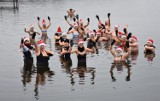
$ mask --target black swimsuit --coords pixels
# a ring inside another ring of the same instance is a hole
[[[48,60],[49,62],[50,57],[49,59],[49,56],[43,56],[43,54],[41,52],[39,56],[37,56],[37,67],[48,67],[49,65]]]
[[[91,39],[90,38],[87,45],[88,46],[86,47],[91,49],[92,47],[96,47],[96,42]]]
[[[72,53],[66,53],[63,55],[61,56],[66,60],[71,60],[70,55]],[[64,48],[63,46],[64,50],[68,51],[70,48],[69,46],[67,47],[64,46]]]
[[[86,54],[82,55],[78,54],[77,56],[78,60],[78,67],[81,66],[86,67]],[[81,47],[78,47],[78,51],[81,52],[82,52],[86,49],[84,47],[80,48]]]

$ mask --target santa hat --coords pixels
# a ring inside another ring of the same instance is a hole
[[[122,36],[123,33],[120,31],[118,31],[118,36]]]
[[[74,27],[77,27],[78,25],[75,21],[73,24]]]
[[[38,40],[38,46],[43,46],[41,45],[45,46],[44,40],[40,40],[39,42]]]
[[[150,39],[146,42],[149,42],[153,44],[154,41],[151,39]]]
[[[90,31],[89,35],[90,34],[91,35],[95,35],[94,31]]]
[[[43,18],[42,23],[42,25],[46,24],[46,22]]]
[[[62,33],[61,27],[59,26],[58,26],[56,34],[57,33]]]
[[[122,47],[118,47],[116,50],[116,51],[120,51],[123,52],[123,51]]]
[[[24,43],[26,41],[30,41],[29,38],[24,37],[23,39]]]
[[[101,35],[101,32],[99,31],[95,34],[100,35]]]
[[[79,22],[80,24],[84,22],[83,21],[81,18]]]
[[[81,39],[79,39],[78,42],[78,44],[84,43],[85,42]]]
[[[133,36],[130,38],[136,41],[138,41],[136,36]]]

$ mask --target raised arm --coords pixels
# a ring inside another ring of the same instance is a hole
[[[88,27],[89,23],[90,23],[90,19],[88,17],[87,19],[87,24],[85,26],[84,24],[84,28]]]
[[[64,17],[66,22],[72,27],[74,26],[67,20],[67,16],[65,15]]]
[[[35,43],[35,39],[36,33],[33,33],[32,39],[35,47],[35,51],[36,55],[39,55],[40,51],[39,51],[36,41]]]
[[[125,59],[127,59],[130,54],[131,50],[130,51],[129,41],[126,41],[127,52],[124,54],[122,58]]]
[[[26,28],[24,28],[24,32],[28,33],[29,35],[29,30],[28,32]]]
[[[109,49],[112,55],[115,57],[115,52],[112,48],[113,44],[114,46],[115,40],[113,40]]]
[[[48,15],[49,25],[47,26],[47,30],[51,25],[51,20],[49,16]]]
[[[40,24],[40,19],[41,18],[37,17],[38,22],[38,26],[42,31],[42,28]]]

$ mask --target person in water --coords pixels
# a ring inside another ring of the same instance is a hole
[[[104,37],[107,37],[105,38],[110,39],[110,34],[111,28],[110,15],[112,14],[109,13],[107,14],[108,18],[105,22],[105,28]]]
[[[154,41],[152,39],[148,39],[147,43],[144,45],[144,53],[155,53],[155,48],[157,48],[153,45]]]
[[[80,37],[78,30],[78,25],[75,21],[74,25],[73,30],[71,26],[71,28],[68,32],[67,34],[72,34],[71,44],[71,48],[73,45],[77,45],[78,43],[78,41]]]
[[[64,58],[66,60],[71,60],[70,56],[72,48],[71,48],[69,43],[69,39],[65,39],[67,40],[64,40],[64,45],[63,45],[60,53],[60,57]]]
[[[88,41],[87,46],[87,48],[94,50],[93,53],[96,51],[99,51],[98,50],[96,44],[96,40],[94,31],[90,31],[89,35],[90,34],[89,36],[91,37],[86,39]],[[99,52],[97,52],[97,53],[98,53]]]
[[[45,41],[45,43],[47,38],[48,40],[47,31],[51,24],[51,20],[49,16],[48,17],[49,23],[50,24],[46,25],[46,20],[44,18],[42,21],[42,27],[40,24],[40,17],[37,17],[38,23],[38,25],[42,33],[41,39]]]
[[[69,39],[67,39],[67,35],[64,31],[61,35],[59,42],[60,47],[61,46],[64,46],[64,41]]]
[[[131,54],[134,53],[138,53],[139,45],[138,46],[138,41],[136,36],[133,36],[129,39],[130,43],[129,43],[131,50]]]
[[[76,15],[76,18],[74,18],[74,23],[72,24],[68,21],[66,15],[65,18],[66,22],[71,26],[70,29],[70,31],[73,27],[74,29],[70,32],[76,31],[78,33],[80,38],[84,38],[86,34],[86,29],[90,22],[90,20],[91,19],[87,18],[87,23],[88,24],[84,25],[82,19],[79,20],[79,15]],[[68,32],[70,33],[69,30]],[[77,21],[76,19],[77,17]]]
[[[33,25],[31,25],[29,30],[28,31],[26,27],[24,30],[24,32],[28,33],[29,34],[29,38],[31,42],[31,44],[33,44],[32,40],[32,36],[34,32],[35,33],[39,35],[41,34],[35,30]]]
[[[21,42],[20,47],[23,51],[24,63],[24,65],[31,64],[32,66],[33,63],[33,59],[32,52],[30,51],[34,50],[34,49],[31,44],[29,38],[28,38],[25,37],[21,39]],[[28,66],[26,67],[31,67],[29,66]],[[36,34],[36,33],[35,32],[35,34]]]
[[[74,11],[71,7],[68,11],[67,9],[68,16],[67,14],[67,17],[72,18],[76,17],[75,16],[74,12],[75,14],[75,9]]]
[[[63,61],[63,65],[66,67],[68,67],[72,66],[72,61],[70,56],[71,54],[72,48],[71,48],[69,43],[69,39],[66,39],[64,42],[64,47],[63,45],[60,53],[60,59],[62,63]]]
[[[129,41],[126,42],[127,51],[125,54],[124,51],[122,48],[123,47],[119,47],[115,49],[117,50],[112,49],[112,47],[115,41],[113,40],[112,44],[111,42],[110,51],[111,53],[114,57],[114,62],[117,63],[124,61],[126,61],[128,57],[130,54],[130,47],[129,49],[130,45],[129,47]]]
[[[88,48],[85,48],[83,44],[84,44],[84,41],[81,39],[79,39],[78,44],[78,48],[74,50],[73,49],[71,53],[76,53],[77,55],[78,62],[78,66],[84,65],[82,66],[86,67],[86,58],[87,52],[93,52],[93,50]]]
[[[34,40],[34,42],[35,48],[35,52],[37,59],[37,68],[42,67],[49,67],[49,62],[48,62],[51,56],[53,56],[53,52],[45,49],[45,45],[44,40],[41,40],[36,43]],[[35,38],[35,34],[33,37],[33,40]],[[37,44],[38,42],[38,46]]]
[[[58,45],[59,45],[59,41],[62,34],[62,30],[60,26],[58,26],[57,31],[54,35],[55,44]]]

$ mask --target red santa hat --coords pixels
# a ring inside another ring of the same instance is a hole
[[[44,18],[42,21],[42,25],[46,24],[46,22]]]
[[[37,42],[38,44],[38,46],[43,46],[41,45],[45,46],[44,40],[41,40]]]
[[[84,43],[85,42],[81,39],[79,39],[78,42],[78,44]]]
[[[94,31],[90,31],[89,35],[90,34],[91,35],[95,35]]]
[[[24,43],[26,41],[30,41],[29,38],[24,37],[23,39]]]
[[[123,51],[122,47],[117,47],[116,51],[120,51],[123,52]]]
[[[153,44],[154,41],[152,39],[148,39],[147,43],[148,42],[149,42]]]
[[[83,20],[81,18],[79,22],[81,25],[83,22]]]
[[[99,31],[98,30],[96,34],[98,35],[101,35],[101,32]]]
[[[58,26],[56,34],[57,33],[62,33],[61,27],[59,26]]]
[[[136,41],[138,41],[136,36],[133,36],[130,38]]]

